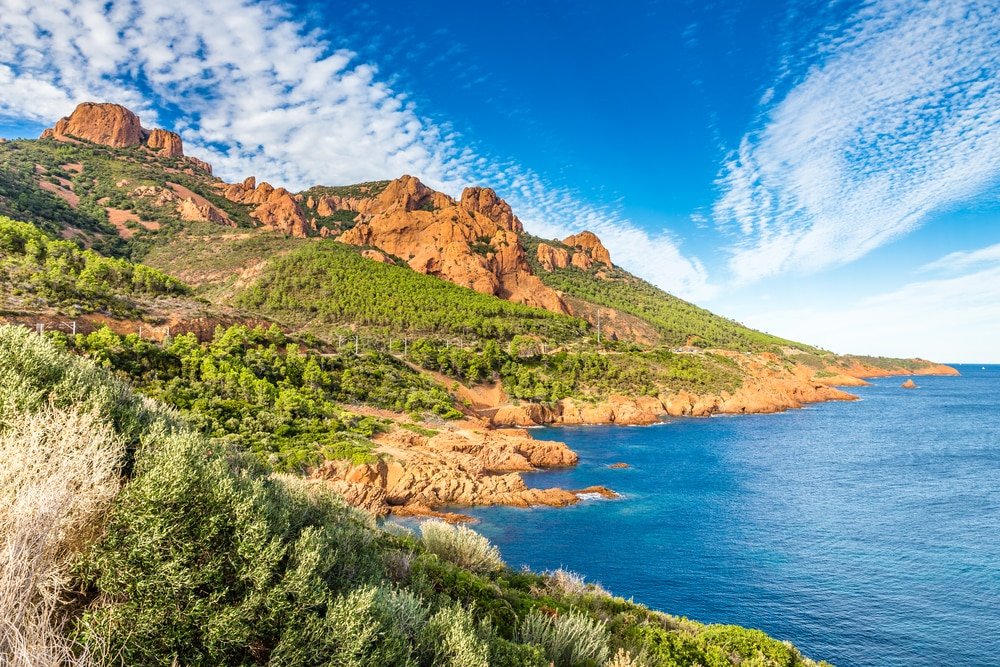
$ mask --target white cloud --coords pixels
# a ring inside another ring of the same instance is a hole
[[[274,1],[218,0],[113,0],[0,0],[0,114],[49,123],[79,102],[89,100],[117,101],[138,111],[148,126],[157,122],[157,110],[176,111],[176,123],[190,153],[209,160],[220,175],[233,181],[249,174],[294,189],[318,183],[337,184],[415,174],[430,185],[455,194],[466,184],[492,185],[505,196],[532,231],[560,236],[589,227],[603,235],[616,260],[668,289],[695,299],[709,293],[705,268],[695,259],[685,258],[670,235],[650,236],[608,207],[588,205],[572,192],[549,187],[541,176],[513,163],[497,167],[493,159],[468,146],[446,124],[423,117],[406,95],[386,84],[373,64],[361,62],[354,52],[333,49],[306,26],[293,19],[285,6]]]
[[[789,309],[749,313],[745,319],[747,324],[772,330],[793,339],[802,340],[842,353],[869,354],[898,357],[922,357],[944,362],[999,363],[1000,357],[997,342],[1000,338],[1000,244],[967,253],[953,253],[932,263],[927,267],[945,267],[954,272],[964,268],[960,275],[912,282],[892,291],[868,297],[853,305],[834,306],[825,302],[822,308]]]
[[[995,183],[1000,173],[1000,87],[996,84],[1000,62],[1000,4],[974,1],[924,2],[901,0],[875,0],[864,5],[837,37],[819,45],[822,62],[805,72],[800,82],[766,112],[761,125],[747,134],[723,168],[719,181],[721,192],[712,212],[718,225],[737,237],[729,266],[740,283],[789,272],[809,272],[854,260],[918,227],[929,214],[983,191]]]
[[[951,253],[933,262],[926,264],[922,269],[930,271],[941,271],[954,272],[971,267],[991,263],[1000,264],[1000,243],[972,251],[961,251]]]

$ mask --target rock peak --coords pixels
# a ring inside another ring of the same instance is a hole
[[[562,241],[565,245],[585,251],[594,261],[604,263],[610,267],[612,264],[609,252],[597,235],[592,232],[586,230],[577,234],[569,236]]]
[[[69,116],[59,119],[53,127],[44,131],[40,137],[64,141],[84,140],[97,144],[115,147],[135,147],[144,146],[154,153],[169,157],[183,157],[182,140],[178,134],[162,129],[148,130],[142,127],[138,115],[120,104],[85,102],[78,105]]]

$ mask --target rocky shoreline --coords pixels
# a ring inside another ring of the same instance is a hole
[[[522,427],[545,425],[651,425],[670,417],[773,413],[831,400],[850,401],[858,398],[836,387],[868,385],[864,378],[903,375],[958,375],[954,368],[931,364],[916,371],[883,369],[859,364],[844,368],[815,369],[801,364],[781,364],[776,356],[730,354],[747,374],[743,385],[734,391],[704,396],[682,391],[655,396],[611,396],[597,403],[566,399],[550,407],[532,403],[496,405],[489,420],[471,416],[437,431],[398,427],[377,437],[379,461],[354,465],[346,461],[329,461],[310,472],[314,478],[323,479],[352,504],[380,516],[431,516],[454,522],[471,520],[467,515],[441,510],[458,506],[502,505],[519,507],[540,506],[562,507],[580,502],[580,494],[595,494],[612,499],[618,494],[602,486],[576,490],[528,488],[520,474],[531,470],[572,466],[578,462],[578,455],[562,442],[536,439]],[[496,401],[506,401],[501,391],[491,392]]]

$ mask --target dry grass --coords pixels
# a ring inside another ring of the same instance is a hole
[[[71,568],[74,560],[99,531],[103,515],[120,488],[119,468],[124,446],[107,425],[100,423],[97,416],[48,408],[39,412],[8,415],[0,433],[0,552],[0,663],[14,667],[31,667],[92,664],[93,657],[65,637],[62,607],[72,587]]]

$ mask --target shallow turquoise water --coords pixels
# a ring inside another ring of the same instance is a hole
[[[477,528],[498,544],[510,565],[573,570],[625,597],[695,620],[753,626],[798,645],[806,655],[831,661],[840,667],[938,665],[967,666],[1000,665],[1000,367],[961,366],[961,378],[917,378],[920,390],[901,390],[901,378],[883,379],[856,391],[864,400],[853,403],[829,403],[776,415],[683,419],[652,427],[570,427],[535,431],[536,437],[564,440],[582,456],[574,469],[533,473],[528,478],[530,486],[578,488],[601,483],[625,495],[618,501],[587,501],[567,509],[484,508],[471,512],[482,521]],[[609,463],[628,462],[630,469],[612,470]]]

